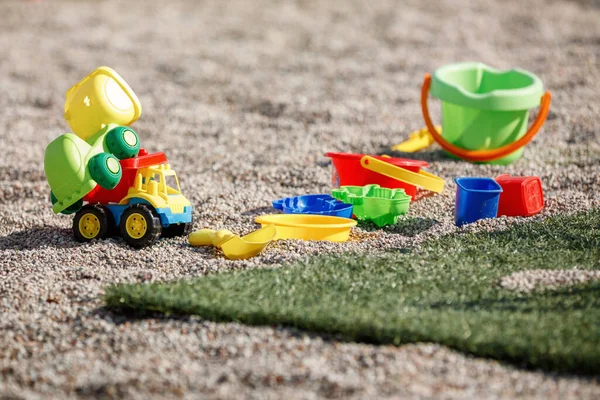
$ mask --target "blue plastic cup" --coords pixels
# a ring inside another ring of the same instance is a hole
[[[461,226],[465,224],[474,222],[481,219],[497,217],[499,200],[502,188],[493,178],[465,177],[454,178],[457,188],[455,206],[455,222],[457,226]]]

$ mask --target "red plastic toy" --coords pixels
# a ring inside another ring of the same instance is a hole
[[[168,161],[164,153],[160,152],[150,154],[143,148],[141,148],[137,157],[120,160],[121,167],[123,172],[122,177],[117,186],[113,189],[105,189],[98,185],[89,193],[84,197],[84,201],[91,203],[109,203],[113,202],[117,203],[127,195],[129,188],[133,186],[137,171],[142,168],[167,163]]]
[[[498,212],[498,216],[521,216],[526,217],[534,215],[540,212],[544,206],[544,196],[540,178],[536,176],[520,177],[513,177],[508,174],[499,175],[495,180],[502,187],[503,191],[500,196]]]
[[[361,164],[361,159],[365,154],[337,153],[328,152],[324,155],[332,159],[333,164],[332,187],[336,188],[342,186],[364,186],[370,184],[377,184],[382,187],[391,189],[400,188],[404,189],[406,194],[410,196],[414,199],[416,192],[416,186],[383,175],[376,172],[365,169]],[[419,173],[421,168],[426,168],[429,164],[424,161],[399,158],[376,156],[371,156],[374,158],[408,170],[412,172]]]

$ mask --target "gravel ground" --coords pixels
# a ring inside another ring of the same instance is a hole
[[[530,292],[534,290],[551,290],[566,286],[585,283],[589,281],[600,280],[600,270],[549,270],[538,269],[513,273],[500,279],[499,285],[503,288],[520,292]]]
[[[540,175],[546,191],[547,207],[538,218],[600,206],[600,149],[598,137],[600,74],[600,13],[597,2],[521,1],[409,1],[403,2],[251,1],[220,2],[171,1],[167,8],[156,2],[10,1],[0,2],[0,136],[3,153],[0,170],[0,396],[32,398],[177,396],[225,398],[412,397],[474,398],[492,397],[599,398],[598,381],[519,370],[496,362],[468,357],[436,345],[424,344],[395,347],[353,344],[285,329],[212,323],[195,319],[127,319],[102,309],[102,288],[111,283],[169,280],[233,269],[275,265],[316,254],[377,251],[420,244],[424,240],[456,231],[452,215],[455,176],[494,176],[501,173]],[[183,238],[164,240],[150,249],[135,252],[116,239],[83,245],[73,241],[69,217],[52,215],[42,165],[44,146],[69,128],[61,115],[65,90],[100,64],[114,67],[135,90],[145,110],[135,126],[146,149],[165,151],[179,176],[185,194],[195,205],[195,228],[226,228],[243,234],[254,229],[253,217],[270,212],[270,200],[283,196],[328,191],[331,171],[324,151],[380,152],[423,125],[418,103],[422,75],[444,64],[464,60],[479,60],[500,68],[519,66],[537,73],[554,94],[552,109],[544,130],[526,149],[523,159],[509,167],[474,165],[445,158],[437,147],[415,156],[430,162],[431,171],[448,179],[444,194],[425,198],[411,205],[410,216],[396,227],[380,230],[369,227],[354,230],[352,240],[344,244],[279,242],[251,261],[227,262],[212,249],[191,249]],[[526,220],[501,218],[472,225],[466,230],[501,229]]]

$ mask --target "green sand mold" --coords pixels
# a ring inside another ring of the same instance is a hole
[[[442,101],[442,136],[450,143],[468,150],[495,149],[516,141],[526,133],[528,125],[529,109],[539,106],[544,90],[542,81],[536,75],[521,69],[515,69],[500,71],[481,63],[460,63],[443,66],[434,72],[431,85],[431,94]],[[505,165],[513,162],[520,158],[525,149],[521,149],[489,163]]]
[[[372,221],[379,227],[396,224],[399,216],[407,213],[410,202],[410,197],[405,193],[404,189],[394,189],[382,188],[378,185],[372,184],[364,186],[342,186],[341,188],[332,190],[332,196],[341,201],[353,205],[353,213],[359,221]]]

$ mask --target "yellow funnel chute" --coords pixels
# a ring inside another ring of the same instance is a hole
[[[141,105],[136,95],[125,81],[112,69],[108,67],[99,67],[67,91],[64,112],[64,116],[74,133],[81,138],[86,140],[108,124],[113,123],[120,125],[128,126],[137,120],[141,114]]]

